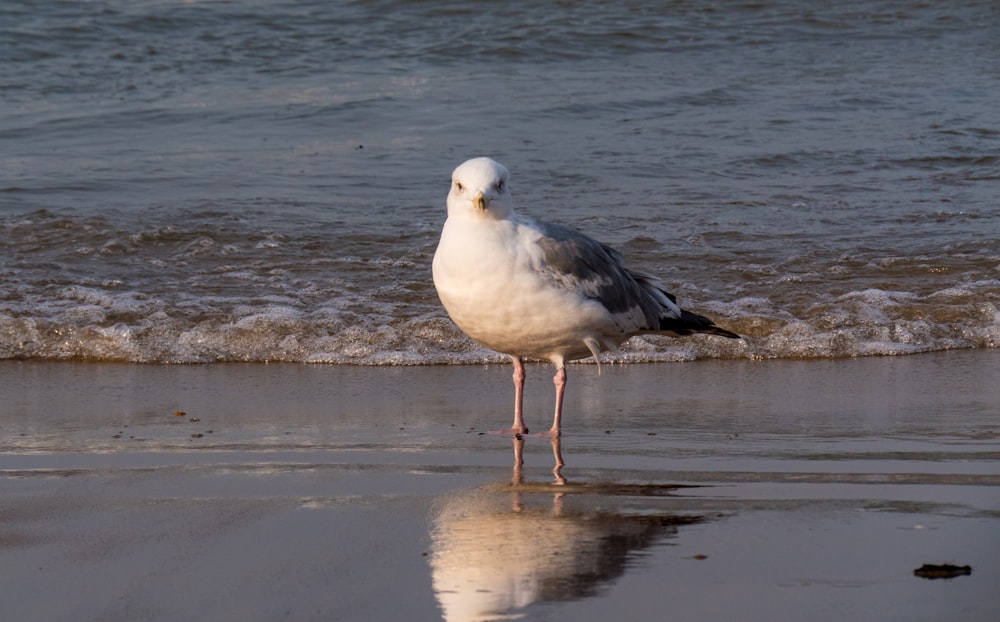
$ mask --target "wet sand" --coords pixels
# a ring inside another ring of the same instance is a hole
[[[996,620],[1000,614],[1000,352],[958,351],[906,357],[810,361],[706,362],[627,366],[571,366],[560,452],[567,466],[554,471],[553,444],[541,437],[514,438],[484,433],[511,424],[510,367],[364,367],[281,365],[144,366],[80,363],[0,362],[0,619],[7,620],[655,620]],[[547,429],[553,402],[550,366],[529,366],[526,411],[529,427]],[[924,564],[970,565],[969,575],[930,580],[913,574]]]

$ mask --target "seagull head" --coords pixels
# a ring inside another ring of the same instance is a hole
[[[509,173],[503,165],[487,157],[481,157],[468,160],[456,168],[452,175],[452,182],[447,201],[449,217],[467,217],[490,220],[506,219],[513,215],[511,197],[508,185]]]

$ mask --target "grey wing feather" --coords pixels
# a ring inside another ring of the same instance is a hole
[[[531,225],[543,235],[537,242],[545,259],[544,269],[558,284],[599,302],[616,318],[616,322],[624,333],[659,332],[677,336],[701,332],[736,338],[740,336],[718,327],[709,319],[682,309],[676,303],[676,297],[665,290],[663,284],[652,275],[626,268],[623,256],[617,251],[577,231],[557,224],[532,221]]]
[[[537,228],[544,236],[537,241],[545,259],[545,270],[560,284],[602,304],[612,314],[623,318],[630,317],[637,320],[620,327],[626,332],[658,330],[663,316],[679,317],[681,309],[672,309],[655,298],[653,291],[663,291],[653,285],[655,279],[649,275],[628,270],[624,265],[624,258],[615,250],[570,228],[550,223],[536,223]],[[671,302],[673,297],[663,292]]]

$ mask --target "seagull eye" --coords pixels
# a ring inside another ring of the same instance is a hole
[[[497,190],[502,193],[505,187],[505,182],[504,180],[500,180],[497,185]]]
[[[463,191],[465,189],[464,188],[461,182],[457,182],[456,180],[455,185],[457,190],[459,191]]]

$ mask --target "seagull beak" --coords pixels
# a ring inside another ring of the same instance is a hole
[[[478,192],[472,200],[473,205],[480,211],[485,211],[488,204],[488,201],[482,192]]]

